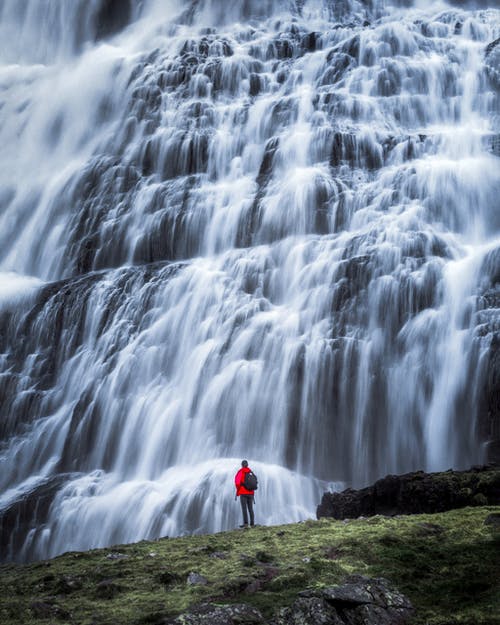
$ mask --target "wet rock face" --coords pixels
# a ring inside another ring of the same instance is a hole
[[[488,460],[495,463],[500,464],[500,333],[497,332],[493,337],[489,353],[487,373],[485,380],[485,387],[483,409],[480,414],[480,424],[484,429],[485,438],[487,441],[487,452]]]
[[[497,91],[500,90],[500,37],[499,37],[487,45],[485,49],[485,56],[484,61],[487,72],[492,84],[496,89]]]
[[[343,585],[325,588],[318,591],[304,591],[291,607],[281,610],[279,615],[271,625],[402,625],[408,622],[413,610],[411,603],[407,598],[396,590],[390,588],[389,583],[383,579],[371,579],[360,576],[351,576]]]
[[[127,25],[131,16],[131,4],[130,0],[102,0],[95,18],[96,24],[96,32],[95,39],[98,40],[106,38],[117,33]]]
[[[500,250],[494,249],[486,255],[481,267],[481,273],[484,289],[478,299],[478,309],[475,317],[477,342],[486,344],[488,348],[485,360],[485,374],[483,378],[483,386],[480,393],[480,399],[478,415],[478,427],[480,435],[486,444],[486,461],[500,465]],[[500,55],[500,45],[497,49]]]
[[[347,489],[340,493],[325,493],[317,510],[317,517],[332,517],[337,519],[354,518],[361,516],[430,513],[440,512],[460,507],[479,505],[498,505],[500,501],[500,468],[493,466],[484,466],[469,471],[457,472],[433,473],[416,472],[398,476],[390,475],[378,481],[373,485],[359,490]]]
[[[31,490],[25,493],[23,497],[14,501],[0,512],[0,553],[4,556],[10,553],[21,555],[26,532],[31,530],[34,536],[41,532],[50,510],[50,506],[57,491],[71,478],[71,474],[63,474],[51,478],[47,478]]]

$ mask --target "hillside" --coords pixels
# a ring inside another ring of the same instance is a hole
[[[4,565],[0,567],[0,621],[5,625],[40,623],[108,624],[235,623],[314,623],[301,613],[293,614],[299,604],[327,594],[313,593],[294,603],[299,593],[307,589],[321,590],[355,579],[355,574],[370,578],[384,578],[411,601],[415,612],[409,621],[386,621],[436,625],[454,624],[485,625],[500,624],[499,506],[483,506],[436,514],[388,517],[377,516],[343,521],[331,519],[170,539],[166,537],[158,540],[83,552],[70,552],[51,560],[22,565]],[[188,617],[175,618],[201,604],[213,606]],[[232,610],[214,606],[247,604]],[[324,619],[323,623],[346,622]],[[281,608],[295,606],[286,612]]]

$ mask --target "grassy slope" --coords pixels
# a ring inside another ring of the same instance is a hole
[[[162,616],[177,614],[199,601],[244,602],[257,606],[267,617],[277,608],[290,603],[299,591],[307,587],[336,584],[352,573],[386,577],[411,599],[416,609],[415,624],[463,623],[478,625],[500,625],[500,530],[483,522],[489,513],[500,513],[500,506],[461,509],[434,515],[401,516],[394,518],[376,517],[346,521],[325,519],[277,527],[258,527],[253,529],[140,543],[79,553],[68,553],[52,560],[25,565],[0,565],[0,620],[2,624],[46,622],[93,624],[118,623],[156,623]],[[204,575],[209,582],[205,585],[187,585],[186,579],[191,570]],[[112,559],[117,552],[126,556]]]

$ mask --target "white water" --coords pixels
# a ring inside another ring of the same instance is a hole
[[[488,78],[484,47],[500,35],[500,10],[455,9],[445,3],[423,2],[400,8],[384,3],[270,0],[227,3],[151,2],[130,5],[127,24],[103,35],[98,25],[101,2],[51,1],[42,16],[37,2],[0,1],[0,296],[0,392],[0,511],[6,559],[44,558],[63,551],[196,531],[220,531],[239,523],[231,478],[245,456],[260,477],[256,521],[275,524],[310,517],[327,486],[363,485],[387,473],[467,467],[485,458],[477,417],[492,333],[476,331],[486,313],[478,311],[478,296],[495,286],[484,268],[500,244],[500,160],[487,148],[490,135],[499,132],[498,87]]]

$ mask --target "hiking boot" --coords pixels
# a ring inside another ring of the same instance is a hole
[[[238,526],[241,528],[247,528],[249,527],[248,524],[243,524]]]

